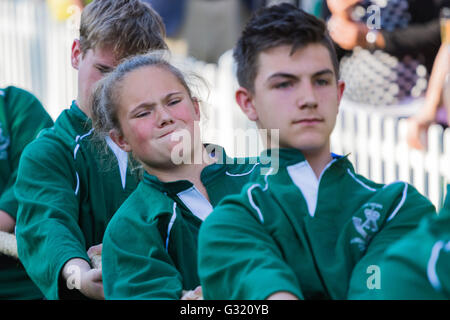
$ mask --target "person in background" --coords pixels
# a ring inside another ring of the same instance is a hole
[[[442,33],[443,42],[437,56],[431,73],[429,85],[427,89],[425,100],[423,105],[416,114],[408,119],[408,143],[410,147],[422,150],[426,149],[427,145],[427,132],[430,125],[434,123],[440,124],[443,128],[447,128],[450,122],[450,98],[446,98],[450,93],[450,15],[450,8],[443,9],[448,17],[443,22]]]
[[[47,299],[89,298],[98,299],[104,298],[101,270],[93,268],[90,257],[100,252],[104,232],[109,221],[121,204],[136,187],[138,182],[137,172],[131,171],[126,154],[110,140],[98,141],[93,138],[90,104],[93,87],[107,73],[113,70],[123,58],[153,50],[166,49],[164,25],[160,17],[149,5],[137,0],[95,0],[85,7],[81,15],[80,38],[73,41],[71,63],[78,72],[78,94],[69,109],[64,110],[57,119],[53,128],[43,131],[39,137],[25,148],[20,161],[15,191],[18,202],[16,233],[19,256],[27,272]]]
[[[402,112],[400,107],[396,110],[392,108],[388,109],[400,116],[411,115],[414,111],[414,102],[425,94],[427,86],[429,74],[440,45],[440,29],[439,14],[442,7],[449,4],[450,0],[388,0],[384,1],[370,0],[326,0],[327,8],[330,12],[328,26],[331,37],[338,47],[338,53],[341,64],[342,79],[346,81],[346,92],[344,97],[348,100],[362,104],[382,107],[407,105],[412,107]]]
[[[390,248],[386,253],[380,264],[381,272],[381,292],[380,299],[391,300],[450,300],[450,277],[448,271],[450,267],[450,185],[447,185],[447,195],[444,204],[437,217],[424,218],[418,228],[406,236]]]
[[[93,0],[46,0],[47,5],[50,11],[52,17],[57,21],[63,21],[67,19],[74,13],[73,8],[75,5],[80,11]]]
[[[37,98],[28,91],[12,86],[0,90],[0,231],[14,234],[18,204],[13,189],[16,179],[19,160],[26,145],[33,141],[42,129],[53,126],[53,121]],[[19,261],[0,253],[0,299],[42,299],[43,295],[28,276]]]
[[[118,66],[116,70],[105,78],[95,93],[93,112],[94,125],[97,133],[108,135],[123,150],[130,153],[144,168],[143,178],[138,187],[118,210],[107,227],[103,241],[102,258],[104,288],[106,299],[181,299],[184,290],[200,290],[197,272],[197,241],[198,231],[203,221],[222,198],[228,195],[238,193],[258,164],[244,159],[229,159],[221,146],[202,143],[199,124],[200,116],[200,102],[193,94],[183,74],[166,60],[163,55],[135,56]]]
[[[186,0],[141,0],[150,4],[153,8],[161,17],[165,25],[167,37],[170,38],[174,37],[178,37],[180,29],[184,22],[185,17],[187,8]]]
[[[228,196],[220,203],[203,223],[199,233],[199,277],[205,299],[372,299],[379,294],[377,281],[371,281],[370,273],[380,263],[382,254],[393,243],[415,228],[423,217],[436,214],[434,206],[411,185],[400,181],[386,185],[376,183],[356,173],[346,156],[336,155],[330,152],[330,136],[334,127],[345,85],[339,78],[339,67],[334,47],[323,21],[288,4],[264,8],[248,22],[235,49],[239,87],[236,92],[236,100],[244,113],[262,129],[278,130],[279,143],[270,143],[260,159],[262,164],[266,153],[271,156],[278,155],[278,173],[272,174],[275,165],[261,166],[268,172],[262,175],[257,169],[251,182],[244,186],[240,194]]]

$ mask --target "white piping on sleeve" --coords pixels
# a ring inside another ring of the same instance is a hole
[[[76,195],[78,194],[80,182],[78,172],[76,172],[77,186],[76,184],[75,195]]]
[[[387,222],[394,218],[400,209],[403,205],[406,200],[407,195],[408,185],[409,184],[405,183],[404,182],[405,186],[403,190],[402,198],[400,202],[391,214],[387,219]]]
[[[94,128],[91,129],[91,130],[82,136],[77,135],[75,139],[75,142],[77,142],[77,144],[74,149],[74,153],[73,154],[74,160],[76,160],[76,156],[79,149],[80,145],[78,142],[84,138],[89,135],[93,132]],[[79,191],[80,181],[78,172],[76,171],[77,184],[75,190],[75,195],[77,195]]]
[[[255,204],[251,193],[253,189],[257,187],[261,188],[264,193],[268,188],[268,177],[271,173],[273,170],[273,168],[270,168],[270,169],[264,178],[265,182],[265,184],[264,188],[259,184],[253,184],[252,187],[251,185],[247,191],[248,198],[251,205],[255,210],[258,214],[259,218],[260,219],[262,223],[264,223],[264,219],[261,211],[259,207]]]
[[[166,251],[168,251],[169,239],[171,230],[173,225],[176,218],[176,202],[174,202],[173,207],[173,213],[170,221],[168,226],[166,242]]]
[[[76,160],[76,156],[79,148],[80,146],[81,145],[77,144],[74,150],[74,160]]]
[[[432,250],[427,266],[427,275],[430,283],[435,290],[440,291],[442,287],[436,272],[436,265],[440,252],[444,245],[444,243],[441,239],[440,241],[438,241],[433,245]]]

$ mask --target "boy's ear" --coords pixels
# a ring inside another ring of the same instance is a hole
[[[72,46],[71,57],[71,63],[74,69],[78,70],[81,57],[82,57],[82,53],[80,43],[81,42],[77,39],[76,38],[73,42]]]
[[[339,80],[337,85],[338,93],[338,102],[340,103],[341,100],[344,93],[345,87],[345,82],[343,80]]]
[[[131,151],[131,147],[130,146],[123,135],[115,129],[113,129],[109,131],[109,135],[113,142],[118,146],[124,151],[126,152],[130,152]]]
[[[195,121],[196,120],[199,121],[200,119],[200,104],[199,100],[195,97],[193,97],[192,100],[193,104],[196,117]]]
[[[240,107],[243,112],[245,113],[249,120],[253,121],[257,121],[258,120],[258,116],[253,100],[253,96],[251,92],[247,89],[243,87],[239,87],[236,92],[235,97],[237,103]]]

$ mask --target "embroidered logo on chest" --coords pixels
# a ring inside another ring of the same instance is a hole
[[[378,227],[377,223],[381,215],[379,211],[382,210],[383,206],[377,203],[367,203],[363,206],[364,218],[356,217],[357,216],[352,217],[353,224],[360,237],[356,237],[351,239],[350,243],[352,244],[356,243],[361,251],[363,251],[366,249],[368,241],[371,239],[372,235],[378,231]]]

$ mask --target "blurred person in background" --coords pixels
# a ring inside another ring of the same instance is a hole
[[[347,84],[345,97],[352,101],[368,105],[387,106],[403,104],[422,96],[426,92],[428,75],[440,46],[440,37],[439,14],[440,10],[449,0],[326,0],[326,8],[330,13],[328,23],[330,34],[334,41],[339,47],[339,54],[341,58],[341,66],[342,78]]]
[[[19,160],[26,145],[36,138],[40,131],[44,128],[51,127],[54,123],[38,99],[32,93],[16,87],[10,86],[0,90],[0,231],[14,234],[18,204],[13,189],[16,179]],[[0,299],[42,299],[43,295],[31,280],[18,260],[0,253]]]
[[[407,137],[409,146],[416,149],[423,150],[427,148],[427,132],[430,125],[434,123],[439,124],[444,128],[447,128],[450,121],[450,107],[448,104],[444,104],[444,83],[449,72],[450,51],[447,45],[443,44],[436,58],[430,78],[429,85],[427,90],[424,104],[413,117],[408,118],[408,135]],[[450,90],[450,88],[445,88],[446,90]]]
[[[93,0],[46,0],[48,7],[53,18],[58,21],[63,21],[69,18],[73,13],[73,6],[77,7],[81,10],[88,4]]]
[[[442,44],[439,52],[436,58],[430,78],[430,82],[427,91],[425,101],[423,105],[416,114],[408,119],[408,144],[412,147],[423,151],[427,146],[427,132],[430,125],[434,123],[440,124],[443,128],[447,128],[450,122],[450,66],[450,8],[443,8],[441,14],[441,24]]]

